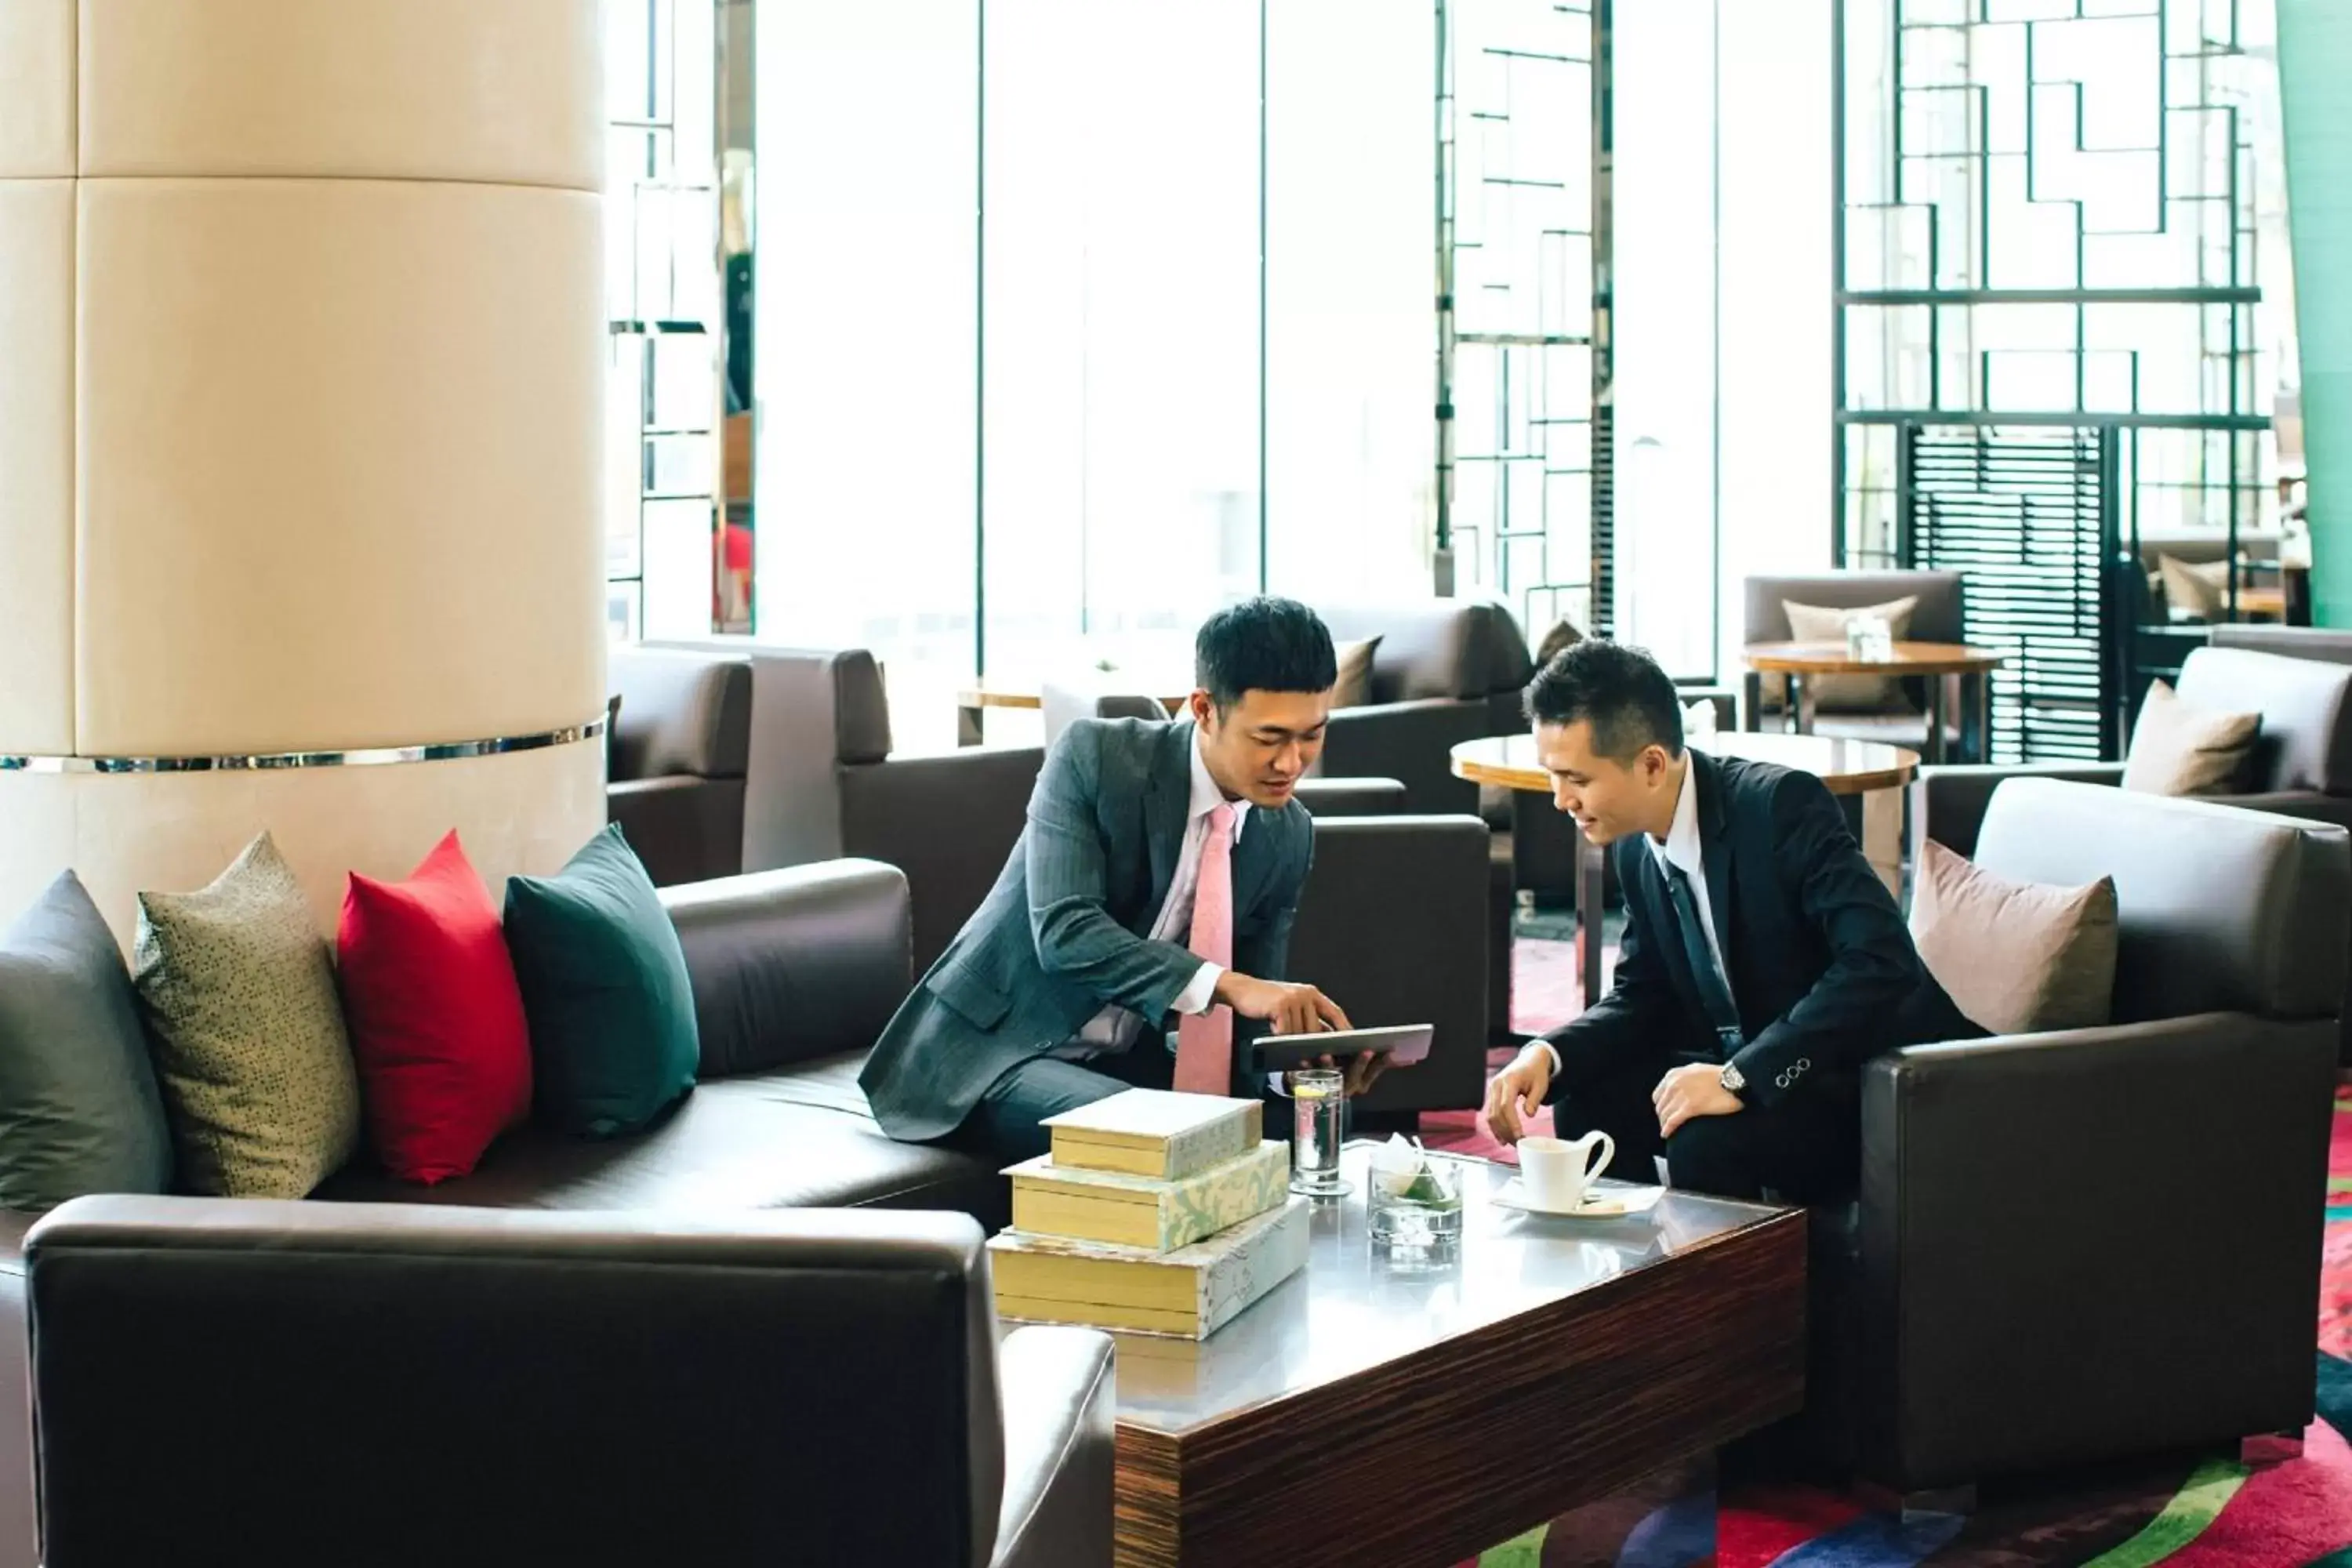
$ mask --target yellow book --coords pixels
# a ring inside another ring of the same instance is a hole
[[[1057,1167],[1117,1172],[1171,1181],[1181,1180],[1247,1153],[1263,1141],[1263,1106],[1260,1100],[1137,1089],[1044,1120],[1052,1132],[1051,1160]]]
[[[1003,1317],[1109,1328],[1200,1339],[1212,1332],[1283,1282],[1305,1265],[1308,1242],[1308,1202],[1294,1196],[1281,1206],[1197,1243],[1168,1252],[1007,1230],[990,1240],[997,1310]]]
[[[1045,1155],[1010,1167],[1013,1227],[1023,1232],[1114,1243],[1163,1252],[1195,1242],[1279,1205],[1286,1194],[1289,1170],[1288,1144],[1263,1141],[1255,1150],[1177,1183],[1108,1171],[1064,1168]]]

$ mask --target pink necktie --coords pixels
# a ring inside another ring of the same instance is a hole
[[[1198,868],[1189,944],[1191,952],[1205,962],[1229,969],[1232,963],[1233,900],[1231,852],[1235,812],[1229,803],[1220,803],[1211,810]],[[1173,1086],[1176,1090],[1221,1096],[1230,1093],[1233,1021],[1230,1007],[1214,1004],[1202,1013],[1180,1018]]]

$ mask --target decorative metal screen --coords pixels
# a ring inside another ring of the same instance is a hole
[[[1609,410],[1600,395],[1609,383],[1609,0],[1564,0],[1536,6],[1507,0],[1439,0],[1439,174],[1440,365],[1437,546],[1452,552],[1457,585],[1505,596],[1537,637],[1561,616],[1589,632],[1609,632],[1613,617]]]
[[[2011,755],[2065,755],[2123,730],[2088,713],[2094,668],[2126,704],[2205,625],[2141,632],[2151,607],[2126,564],[2177,549],[2210,561],[2277,536],[2271,410],[2283,325],[2265,300],[2284,203],[2274,167],[2276,82],[2267,55],[2269,0],[1834,0],[1840,242],[1836,256],[1837,561],[1852,567],[1949,564],[1969,571],[1970,638],[2065,634],[2034,669],[1996,687],[1995,733]],[[2053,597],[2043,623],[2015,595],[2029,582]],[[2114,553],[2095,555],[2089,530],[2108,517]],[[2104,665],[2082,638],[2106,637]]]
[[[2103,758],[2120,744],[2124,690],[2115,652],[2121,643],[2107,581],[2117,546],[2114,503],[2117,437],[2113,430],[1902,426],[1897,486],[1905,556],[1917,567],[1966,573],[1969,640],[2002,652],[2006,661],[1993,677],[1991,752],[1996,762]]]

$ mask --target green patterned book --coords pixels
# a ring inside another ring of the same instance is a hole
[[[1004,1172],[1012,1180],[1012,1223],[1023,1232],[1112,1243],[1163,1252],[1202,1239],[1279,1205],[1286,1194],[1289,1168],[1288,1144],[1263,1141],[1255,1150],[1177,1183],[1119,1173],[1059,1167],[1046,1155],[1014,1165]]]
[[[1051,1130],[1051,1152],[1055,1166],[1117,1172],[1170,1181],[1181,1180],[1243,1155],[1257,1146],[1263,1136],[1263,1101],[1175,1091],[1134,1089],[1044,1120],[1042,1124]]]

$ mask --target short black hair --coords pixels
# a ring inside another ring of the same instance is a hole
[[[1286,598],[1258,595],[1215,612],[1197,631],[1195,648],[1195,683],[1208,693],[1221,714],[1252,689],[1279,692],[1322,692],[1337,685],[1337,666],[1332,638],[1321,619],[1305,605]]]
[[[1567,726],[1581,721],[1591,723],[1595,752],[1614,761],[1627,762],[1652,742],[1664,746],[1670,756],[1679,757],[1685,748],[1681,703],[1672,679],[1647,652],[1606,638],[1590,637],[1560,651],[1538,671],[1524,693],[1526,712],[1534,723]]]

